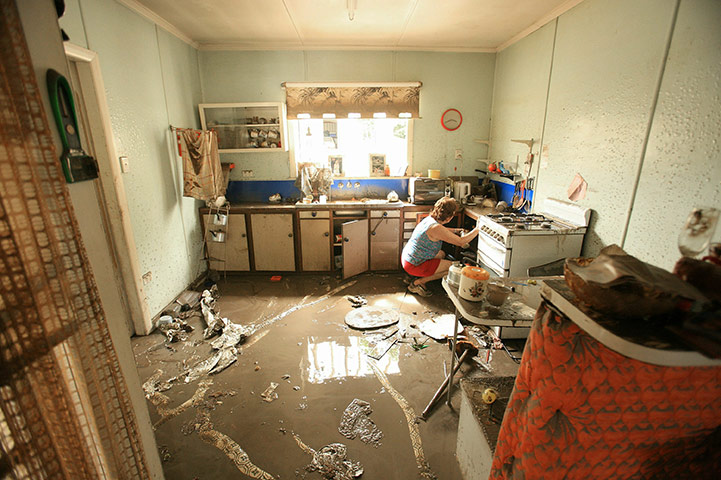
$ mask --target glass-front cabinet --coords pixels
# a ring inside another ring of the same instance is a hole
[[[285,105],[281,102],[268,102],[264,103],[227,103],[199,104],[199,110],[202,129],[213,129],[217,132],[219,152],[250,152],[287,150]]]

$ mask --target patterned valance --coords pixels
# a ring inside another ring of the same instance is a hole
[[[422,83],[418,82],[410,83],[369,83],[357,84],[285,83],[287,114],[287,119],[308,118],[323,118],[323,114],[334,114],[336,118],[373,118],[383,113],[388,118],[396,118],[400,117],[413,118],[419,118],[419,94]]]

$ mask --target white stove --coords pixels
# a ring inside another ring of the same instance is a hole
[[[528,275],[528,268],[541,265],[564,258],[580,256],[583,240],[590,217],[591,210],[568,202],[548,198],[544,203],[543,213],[524,214],[520,213],[492,214],[480,216],[478,220],[478,262],[492,273],[501,277],[524,277]]]

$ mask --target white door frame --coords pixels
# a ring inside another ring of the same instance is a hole
[[[114,143],[111,123],[99,61],[97,53],[79,46],[64,42],[66,57],[72,62],[76,62],[81,83],[89,94],[85,96],[89,127],[88,135],[92,138],[95,148],[95,156],[99,166],[99,179],[102,189],[105,206],[109,219],[112,244],[126,295],[128,306],[136,335],[148,335],[152,329],[152,321],[143,287],[141,272],[131,224],[121,170]]]

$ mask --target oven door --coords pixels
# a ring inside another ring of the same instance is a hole
[[[478,261],[491,270],[497,275],[503,277],[507,277],[507,267],[510,262],[510,255],[511,251],[493,239],[481,232],[478,236]]]

